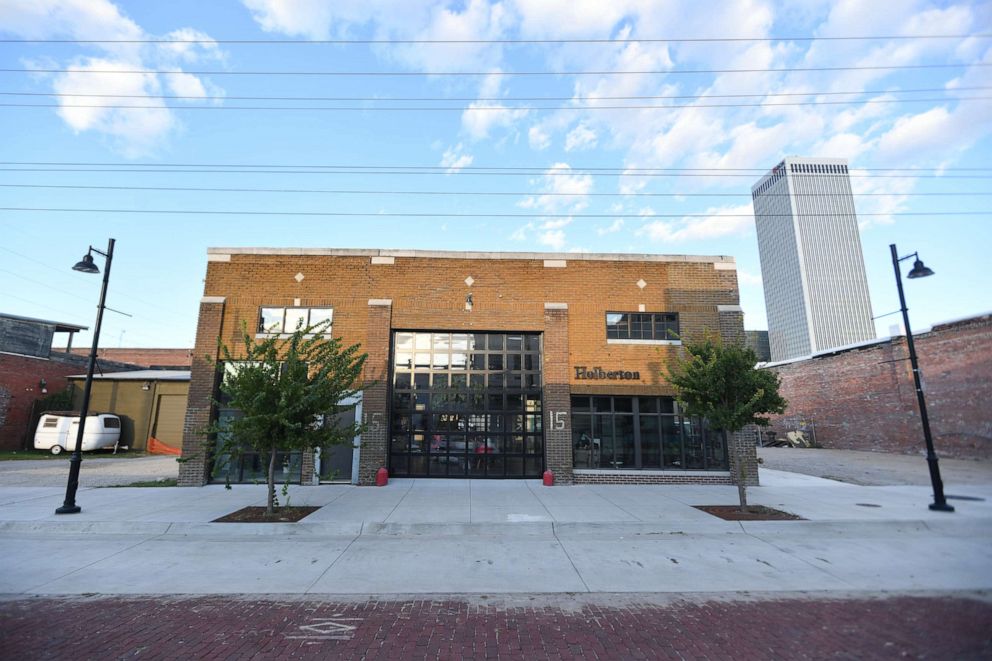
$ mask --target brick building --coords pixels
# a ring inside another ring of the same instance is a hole
[[[829,448],[916,454],[925,452],[921,422],[905,337],[899,336],[826,352],[809,357],[766,366],[780,375],[782,395],[790,402],[785,415],[773,420],[771,430],[780,434],[796,428],[812,429],[818,445]],[[934,326],[931,330],[914,335],[934,443],[938,456],[990,460],[992,455],[992,313]]]
[[[200,485],[218,477],[211,469],[204,430],[211,420],[236,413],[215,407],[218,342],[237,348],[243,324],[260,335],[291,331],[297,325],[331,319],[333,334],[367,352],[364,395],[358,411],[367,426],[355,450],[336,448],[312,457],[284,457],[283,470],[305,483],[337,477],[368,485],[382,466],[394,476],[536,478],[549,468],[560,482],[731,483],[730,451],[701,421],[681,415],[663,374],[682,341],[717,332],[726,341],[744,341],[735,264],[731,257],[598,254],[474,253],[375,250],[210,248],[193,361],[179,484]],[[232,481],[247,481],[260,475],[259,458],[246,456],[238,466],[224,465]],[[742,456],[750,483],[757,481],[754,447],[742,443]]]
[[[45,398],[68,388],[68,376],[87,370],[88,358],[52,348],[53,339],[58,334],[68,333],[70,347],[73,334],[87,328],[86,326],[0,313],[0,450],[19,450],[31,447],[35,423],[44,406]],[[97,362],[102,370],[134,370],[134,366],[101,359]]]

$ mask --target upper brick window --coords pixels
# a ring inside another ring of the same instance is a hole
[[[607,339],[659,340],[679,340],[678,313],[649,313],[607,312],[606,319]]]
[[[292,333],[301,328],[306,328],[326,324],[327,328],[322,332],[329,333],[333,315],[333,308],[277,307],[261,307],[259,316],[258,333]]]

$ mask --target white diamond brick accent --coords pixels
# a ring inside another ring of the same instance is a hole
[[[294,276],[294,278],[299,284],[303,281],[305,276],[300,272]]]
[[[638,287],[642,289],[647,286],[647,282],[642,279],[639,279],[636,283]]]
[[[467,286],[471,287],[474,283],[474,279],[470,276],[468,276],[464,281]]]

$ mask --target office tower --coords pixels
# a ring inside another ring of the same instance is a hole
[[[752,194],[768,323],[771,357],[773,361],[785,360],[875,338],[874,327],[856,215],[846,159],[787,157],[752,187]]]

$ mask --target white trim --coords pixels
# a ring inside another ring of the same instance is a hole
[[[395,257],[389,256],[372,256],[370,264],[375,265],[393,265],[395,262]]]
[[[573,475],[612,475],[635,476],[662,476],[685,477],[713,476],[720,477],[730,477],[730,471],[692,470],[643,470],[621,469],[573,469]]]
[[[368,299],[368,306],[387,306],[387,307],[392,305],[392,299]]]
[[[613,338],[611,339],[607,339],[607,344],[632,345],[659,345],[682,346],[682,340],[661,340],[639,339],[621,339]]]
[[[568,310],[568,303],[564,303],[544,302],[544,310]]]
[[[742,306],[738,305],[717,305],[717,312],[743,312]]]
[[[214,254],[208,254],[207,259],[208,262],[231,262],[231,254],[227,253],[216,253]]]
[[[480,259],[507,260],[550,260],[563,261],[566,256],[568,260],[592,261],[717,263],[735,264],[735,257],[719,255],[702,256],[698,255],[670,255],[623,253],[566,253],[506,252],[474,252],[379,249],[301,248],[227,247],[207,248],[207,254],[319,256],[370,257],[375,256],[413,258],[431,258],[475,260]]]
[[[729,262],[721,261],[719,262],[714,262],[713,266],[715,270],[731,270],[736,271],[736,264],[733,262]]]
[[[218,304],[226,302],[226,297],[220,296],[205,296],[201,298],[200,304]]]
[[[567,260],[559,260],[545,259],[543,264],[545,268],[567,268]]]

